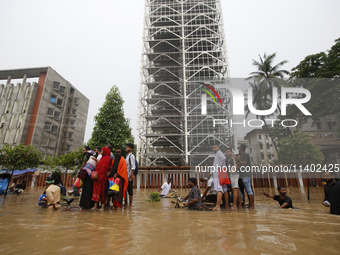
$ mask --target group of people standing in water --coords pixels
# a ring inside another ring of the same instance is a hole
[[[133,181],[138,172],[138,168],[136,159],[132,152],[134,148],[134,144],[128,143],[126,146],[126,157],[124,158],[121,150],[116,150],[115,155],[111,152],[112,148],[110,145],[102,148],[96,148],[96,152],[92,151],[87,145],[83,149],[84,157],[82,166],[78,174],[83,183],[79,206],[82,209],[104,210],[106,204],[110,206],[112,201],[112,209],[120,208],[124,205],[132,206],[133,198]],[[208,173],[207,187],[202,196],[196,178],[189,178],[188,185],[190,189],[190,193],[183,198],[186,202],[182,205],[193,210],[203,210],[202,202],[211,202],[215,205],[210,209],[214,211],[221,211],[221,206],[222,198],[224,198],[223,204],[226,210],[232,209],[235,210],[245,207],[245,194],[244,189],[248,193],[249,209],[254,209],[254,193],[251,182],[251,177],[246,174],[242,175],[240,171],[229,171],[228,185],[219,177],[220,171],[216,171],[212,174]],[[239,147],[239,154],[234,156],[231,148],[226,148],[226,156],[222,153],[218,145],[212,146],[215,153],[214,165],[215,169],[231,166],[238,170],[242,166],[251,166],[249,154],[245,152],[246,146],[242,143]],[[337,182],[333,173],[326,171],[324,175],[325,185],[324,184],[325,197],[322,203],[324,206],[329,207],[332,214],[340,215],[340,182]],[[273,195],[262,192],[259,193],[278,201],[280,208],[293,208],[292,199],[286,195],[286,188],[280,185],[278,188],[279,195]],[[50,199],[47,204],[57,206],[60,199],[51,193],[60,193],[60,189],[53,185],[55,181],[52,176],[48,177],[52,179],[46,181],[49,185],[46,191],[46,200]],[[162,197],[166,196],[171,190],[171,178],[168,178],[159,190],[162,190]],[[118,187],[119,192],[110,193],[109,184],[113,181]],[[232,199],[233,206],[229,207]],[[60,183],[61,179],[55,183]],[[55,192],[52,188],[56,188]]]
[[[83,183],[79,206],[80,208],[85,209],[104,210],[105,205],[111,206],[110,205],[112,199],[112,209],[122,208],[123,202],[127,205],[132,206],[133,198],[133,182],[135,174],[136,164],[135,156],[131,153],[135,146],[129,142],[126,146],[126,150],[127,156],[124,158],[121,150],[116,150],[115,155],[111,152],[112,148],[111,145],[100,148],[96,148],[96,152],[94,152],[87,146],[83,147],[84,158],[82,167],[78,174],[78,178],[82,179]],[[116,183],[119,187],[119,192],[112,194],[108,193],[109,187],[108,179],[112,179],[117,180]],[[129,204],[127,197],[129,194]]]

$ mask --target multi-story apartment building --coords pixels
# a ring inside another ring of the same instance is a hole
[[[339,127],[339,122],[336,115],[328,115],[326,116],[320,117],[318,121],[314,121],[310,118],[306,123],[302,125],[301,130],[305,133],[309,135],[311,139],[311,143],[315,145],[320,149],[323,154],[325,159],[325,163],[330,164],[340,164],[340,139],[337,135]]]
[[[0,70],[0,147],[4,144],[16,145],[21,143],[27,145],[31,144],[36,147],[43,153],[43,157],[64,154],[77,148],[83,144],[84,138],[89,104],[89,100],[70,83],[50,67],[43,67],[41,68],[35,68],[8,70]],[[21,78],[21,83],[14,84],[10,82]],[[32,79],[37,80],[32,82],[27,82]]]
[[[248,132],[244,138],[244,139],[248,141],[248,145],[247,151],[249,154],[251,159],[251,163],[254,165],[267,164],[274,164],[276,159],[278,161],[278,157],[277,152],[271,138],[270,137],[268,133],[265,129],[255,129],[249,132]],[[274,138],[274,139],[277,144],[276,138]]]

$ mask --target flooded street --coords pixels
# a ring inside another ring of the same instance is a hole
[[[322,207],[323,193],[323,187],[311,188],[311,200],[307,201],[307,192],[298,188],[287,188],[287,195],[293,199],[293,206],[300,209],[278,209],[278,202],[259,194],[260,190],[270,193],[270,189],[255,189],[255,199],[256,210],[249,210],[213,212],[207,211],[198,212],[185,209],[175,209],[171,201],[176,199],[163,199],[158,203],[145,202],[149,195],[154,190],[135,190],[134,203],[132,209],[126,208],[120,211],[49,211],[38,206],[38,198],[44,192],[42,188],[29,189],[21,196],[8,196],[5,201],[0,196],[0,254],[7,254],[185,254],[317,254],[338,254],[340,249],[340,216],[330,215],[328,208]],[[190,190],[179,190],[179,196],[185,196]],[[271,194],[279,194],[272,189]],[[72,206],[77,205],[78,197]]]

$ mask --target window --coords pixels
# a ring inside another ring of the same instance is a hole
[[[73,138],[73,134],[74,133],[70,132],[68,134],[68,139],[72,139]]]
[[[23,112],[21,113],[26,113],[26,112],[28,105],[28,100],[25,100],[24,107],[23,108]]]
[[[333,126],[336,127],[336,122],[333,122]]]
[[[60,116],[60,112],[59,111],[55,111],[54,113],[54,117],[57,118],[61,117]]]
[[[262,150],[263,149],[263,145],[261,143],[260,145],[260,149]]]
[[[16,113],[18,112],[19,101],[14,101],[13,111],[11,112]]]
[[[18,140],[18,139],[20,136],[20,130],[17,130],[15,134],[15,135],[13,143],[16,144]]]
[[[54,147],[56,142],[55,141],[54,139],[49,139],[49,141],[48,145],[52,147]]]
[[[23,86],[19,89],[17,98],[20,99],[21,99],[22,95],[23,95],[24,87]],[[1,96],[1,92],[0,94]]]
[[[264,154],[261,154],[261,159],[264,160]]]
[[[28,99],[30,95],[31,87],[32,86],[28,86],[26,89],[25,98]]]
[[[252,148],[250,148],[250,153],[252,153]]]
[[[8,143],[11,135],[11,131],[9,128],[6,132],[4,140],[4,143]]]
[[[75,115],[76,115],[77,109],[72,109],[72,114]]]
[[[45,122],[45,124],[44,129],[48,130],[52,129],[51,128],[52,123],[50,122]]]
[[[53,116],[54,110],[53,108],[48,108],[47,115]]]
[[[258,135],[258,140],[261,140],[262,138],[262,136],[260,135]]]
[[[9,113],[11,106],[11,101],[8,101],[6,105],[5,112],[5,113]]]
[[[268,135],[265,135],[265,139],[268,140]]]
[[[332,130],[333,126],[332,127],[332,122],[327,122],[328,126],[328,129]]]
[[[317,125],[317,129],[319,129],[320,131],[321,127],[321,122],[317,122],[316,125]]]
[[[67,110],[67,114],[70,114],[71,108],[68,108]]]
[[[59,91],[60,93],[64,93],[65,91],[65,87],[64,86],[60,86]]]
[[[269,153],[268,157],[270,161],[271,158],[271,155]]]
[[[75,122],[75,120],[71,120],[70,124],[72,128],[73,126],[74,128]]]
[[[57,125],[52,125],[52,129],[51,132],[56,133],[57,133],[58,127]]]
[[[74,100],[74,104],[78,104],[79,100],[79,98],[75,97]]]
[[[269,144],[267,144],[267,148],[269,151],[270,147]]]
[[[54,89],[58,90],[59,88],[60,83],[58,82],[54,82],[53,86],[53,90]]]
[[[55,104],[57,101],[57,97],[55,95],[51,95],[50,102]]]
[[[57,106],[62,106],[63,100],[59,98],[58,98],[57,102]]]
[[[48,137],[43,137],[42,140],[42,145],[47,145],[48,143]]]
[[[70,151],[71,147],[71,145],[67,145],[66,147],[66,151]]]
[[[10,100],[12,96],[13,92],[13,88],[10,88],[8,95],[7,100]]]
[[[71,95],[73,92],[74,94],[75,89],[71,87],[70,90]]]

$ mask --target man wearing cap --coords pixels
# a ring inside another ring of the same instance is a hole
[[[47,190],[46,188],[46,193],[47,207],[49,209],[57,210],[60,206],[59,204],[60,200],[60,187],[56,185],[54,185],[54,180],[52,176],[51,175],[47,177],[46,182],[48,185]]]
[[[162,197],[164,197],[168,195],[169,193],[170,191],[171,193],[171,179],[169,176],[167,179],[167,182],[164,183],[158,191],[159,193],[162,189],[162,193],[159,195]]]

